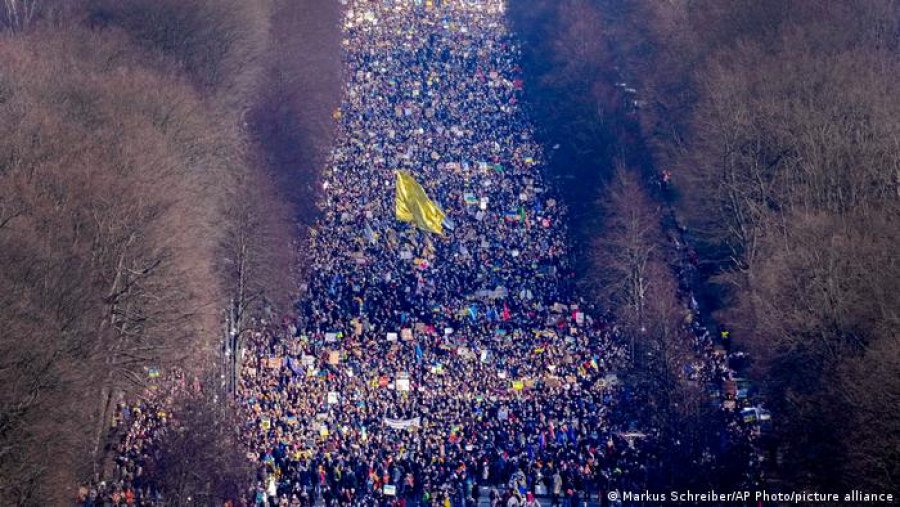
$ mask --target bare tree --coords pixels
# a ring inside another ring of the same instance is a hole
[[[174,419],[160,439],[155,468],[158,472],[152,479],[160,485],[169,505],[219,505],[228,499],[235,503],[250,485],[253,470],[246,457],[246,451],[239,438],[241,423],[239,411],[228,399],[225,393],[210,387],[218,384],[213,378],[201,392],[184,393],[172,408]]]
[[[24,32],[29,28],[35,19],[42,4],[41,0],[3,0],[3,11],[2,22],[6,27],[14,32]]]
[[[229,369],[232,389],[236,383],[244,336],[252,327],[251,317],[264,315],[265,310],[277,310],[280,314],[289,310],[290,296],[294,294],[296,285],[292,277],[297,261],[294,240],[295,230],[289,207],[280,198],[269,175],[260,169],[238,177],[234,193],[230,195],[225,209],[223,226],[225,234],[222,239],[220,269],[229,299],[230,342],[228,346],[230,364]]]
[[[648,324],[645,308],[647,301],[647,292],[651,283],[649,270],[652,260],[661,258],[661,222],[653,204],[642,189],[635,175],[620,163],[611,182],[601,198],[603,229],[595,241],[593,260],[593,284],[603,302],[621,318],[622,322],[637,330]]]

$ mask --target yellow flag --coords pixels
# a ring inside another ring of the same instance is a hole
[[[397,171],[396,196],[395,210],[397,219],[403,221],[415,223],[421,229],[439,234],[443,234],[442,224],[446,214],[432,201],[428,197],[419,183],[409,174],[403,171]]]

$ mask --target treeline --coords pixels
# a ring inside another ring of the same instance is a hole
[[[269,90],[267,77],[276,66],[292,66],[272,24],[273,14],[291,9],[289,3],[267,0],[95,0],[61,1],[9,0],[0,7],[0,341],[0,504],[64,504],[73,499],[75,487],[103,473],[111,442],[110,425],[117,403],[144,390],[150,370],[180,368],[191,378],[218,378],[226,315],[240,337],[256,317],[286,313],[295,292],[297,193],[288,198],[279,175],[288,168],[271,163],[272,154],[256,134],[271,120],[255,113]],[[188,418],[208,418],[221,410],[197,408]],[[314,162],[297,160],[290,171],[314,171]],[[313,200],[311,186],[301,198]]]
[[[891,491],[900,483],[900,422],[895,409],[900,398],[900,343],[897,332],[900,316],[900,273],[894,250],[900,231],[900,157],[898,121],[900,10],[895,2],[738,1],[609,2],[602,0],[573,0],[559,4],[566,9],[589,9],[597,21],[593,37],[621,87],[628,112],[638,123],[652,160],[642,166],[671,173],[673,190],[669,198],[698,253],[708,302],[715,304],[717,319],[730,329],[738,346],[752,353],[752,374],[775,418],[774,472],[785,488],[849,491],[853,487]]]
[[[636,81],[648,105],[641,115],[658,167],[672,170],[679,195],[677,207],[695,240],[722,305],[718,318],[734,329],[739,344],[753,353],[756,374],[776,415],[781,463],[777,473],[790,486],[849,491],[853,486],[895,490],[900,480],[900,421],[894,408],[900,398],[900,343],[897,332],[900,313],[900,271],[894,251],[900,230],[900,125],[898,121],[900,10],[894,2],[640,2],[625,19],[628,27],[622,35],[623,67]],[[644,33],[646,40],[626,35]]]

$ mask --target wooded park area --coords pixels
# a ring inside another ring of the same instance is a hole
[[[179,367],[191,374],[217,380],[226,313],[232,313],[239,334],[267,309],[276,316],[288,311],[296,288],[298,217],[309,216],[316,165],[329,142],[330,101],[336,101],[337,66],[293,59],[299,49],[328,58],[329,34],[301,29],[332,26],[310,16],[336,16],[335,10],[312,4],[263,0],[209,2],[198,0],[6,0],[0,9],[0,339],[0,504],[64,504],[72,501],[77,487],[108,468],[115,436],[108,432],[119,402],[146,389],[149,373]],[[269,143],[273,129],[285,143],[306,146],[304,152],[286,157],[284,147]],[[317,110],[307,105],[308,95],[318,90]],[[184,467],[215,466],[184,458]],[[297,69],[317,69],[310,78]]]

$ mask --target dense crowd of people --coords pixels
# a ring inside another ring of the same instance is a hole
[[[609,416],[621,396],[615,369],[628,358],[616,327],[574,296],[572,269],[566,248],[565,206],[543,182],[543,153],[519,104],[523,90],[518,47],[504,25],[502,0],[352,0],[345,3],[343,54],[346,80],[342,106],[335,112],[337,140],[323,178],[322,216],[311,234],[308,256],[313,266],[295,319],[254,332],[246,344],[236,393],[247,415],[242,435],[257,470],[256,482],[241,503],[261,505],[422,505],[465,506],[487,501],[492,505],[535,506],[540,498],[572,507],[612,489],[641,489],[650,447],[634,443],[647,435],[613,424]],[[123,407],[123,436],[114,479],[83,490],[83,505],[156,504],[162,500],[144,480],[154,436],[166,421],[165,404],[145,402],[138,411]],[[447,214],[442,235],[420,230],[395,218],[395,173],[398,169],[412,174]],[[688,318],[697,338],[698,362],[686,374],[701,382],[716,383],[734,374],[706,328]],[[688,262],[681,273],[684,282],[691,276]]]
[[[544,184],[541,173],[543,154],[519,105],[522,86],[517,45],[504,26],[501,1],[492,0],[464,2],[359,1],[347,6],[344,47],[347,82],[343,102],[335,115],[339,128],[331,162],[324,176],[323,216],[315,228],[310,254],[313,275],[299,309],[299,320],[287,333],[257,333],[246,358],[239,388],[252,416],[246,429],[249,448],[259,449],[260,474],[255,501],[306,505],[323,498],[327,504],[411,503],[466,505],[491,494],[504,505],[533,504],[535,493],[574,502],[613,480],[615,460],[628,445],[617,439],[607,419],[616,386],[609,367],[624,357],[605,322],[590,315],[573,299],[565,238],[565,209]],[[411,172],[447,214],[443,236],[421,231],[394,218],[395,170]]]
[[[110,470],[101,471],[91,484],[79,488],[76,504],[86,507],[114,505],[164,505],[161,491],[153,478],[156,464],[155,454],[158,449],[157,444],[164,434],[172,415],[171,410],[174,400],[189,389],[199,389],[199,384],[187,382],[183,371],[174,368],[162,377],[158,369],[152,368],[148,370],[148,384],[140,398],[132,402],[120,401],[117,406],[114,419],[110,428],[110,441],[115,443],[115,447],[109,455],[115,458],[112,463],[100,463],[104,468],[109,466]]]

